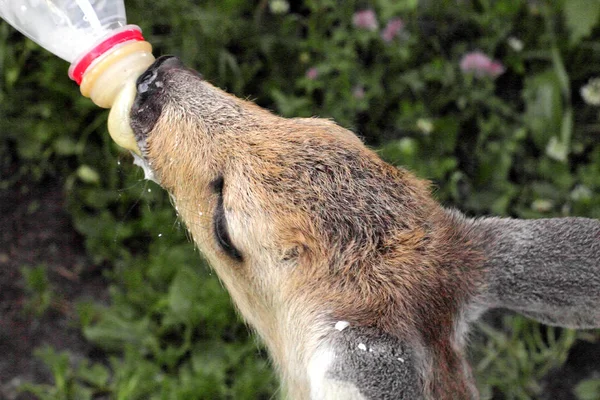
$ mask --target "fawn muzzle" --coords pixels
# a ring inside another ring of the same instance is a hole
[[[138,141],[143,152],[143,146],[148,135],[153,129],[162,114],[163,108],[168,98],[170,75],[175,72],[186,69],[181,61],[176,56],[161,56],[138,78],[136,84],[137,94],[130,113],[132,127]]]

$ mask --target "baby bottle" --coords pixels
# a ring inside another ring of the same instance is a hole
[[[117,144],[138,154],[140,153],[129,123],[129,113],[136,93],[135,82],[138,76],[150,66],[154,60],[151,45],[145,41],[140,28],[134,25],[127,25],[123,0],[0,0],[0,17],[31,39],[54,54],[71,63],[68,73],[70,78],[79,84],[81,93],[102,108],[110,108],[108,126],[109,132]]]

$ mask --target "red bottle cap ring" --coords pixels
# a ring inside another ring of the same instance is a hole
[[[122,43],[132,41],[144,41],[141,31],[138,29],[132,27],[125,30],[120,31],[102,41],[69,68],[69,77],[79,85],[81,84],[84,75],[89,66],[97,59],[115,46]]]

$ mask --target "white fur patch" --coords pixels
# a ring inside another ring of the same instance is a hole
[[[341,381],[334,379],[327,378],[326,374],[331,366],[336,356],[330,348],[322,347],[314,353],[309,362],[308,367],[308,375],[310,383],[310,400],[365,400],[365,399],[353,382]]]
[[[325,348],[321,348],[314,353],[311,358],[308,365],[308,375],[310,383],[311,393],[311,400],[323,400],[327,399],[326,388],[326,374],[334,359],[335,355],[331,349]]]
[[[350,382],[340,381],[336,380],[326,379],[324,383],[325,385],[324,387],[325,393],[322,398],[329,400],[367,400],[360,392],[356,386]]]

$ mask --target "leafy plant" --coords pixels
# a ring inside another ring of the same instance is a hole
[[[578,384],[575,389],[576,395],[579,400],[594,400],[600,397],[600,378],[591,378],[583,381]]]
[[[21,268],[21,272],[24,279],[25,289],[29,296],[26,308],[35,314],[39,316],[41,315],[54,305],[56,300],[53,288],[47,276],[47,267],[43,265],[40,265],[35,267],[25,267]]]
[[[539,383],[544,376],[553,368],[560,366],[566,359],[570,348],[576,340],[576,332],[571,330],[564,330],[552,327],[546,327],[520,316],[504,316],[502,323],[504,330],[495,329],[484,323],[478,323],[478,329],[486,335],[486,343],[476,347],[478,360],[474,367],[475,373],[482,379],[479,381],[482,398],[491,398],[492,387],[501,387],[505,399],[534,399],[539,397],[542,389]]]

